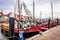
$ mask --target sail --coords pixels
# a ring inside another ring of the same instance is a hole
[[[26,15],[32,16],[30,11],[28,9],[24,1],[23,4],[22,4],[26,13]]]

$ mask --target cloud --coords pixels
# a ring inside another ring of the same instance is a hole
[[[1,4],[0,2],[0,10],[4,10],[2,11],[6,12],[4,11],[9,12],[10,9],[11,11],[13,7],[15,3],[15,1],[13,0],[0,0]]]
[[[47,16],[47,18],[51,16],[51,3],[50,5],[51,0],[34,0],[35,4],[35,17],[38,18],[39,18],[40,15],[40,11],[42,11],[42,18],[46,18]],[[14,12],[14,4],[16,6],[16,10],[18,6],[17,5],[17,0],[0,0],[0,10],[2,10],[6,13],[10,12]],[[53,2],[53,6],[54,10],[53,8],[54,12],[54,17],[57,16],[55,15],[60,13],[60,0],[52,0]],[[27,7],[31,12],[32,15],[33,13],[33,0],[21,0],[20,4],[21,3],[24,1],[27,6]],[[23,14],[26,15],[24,11],[24,8],[23,10]]]

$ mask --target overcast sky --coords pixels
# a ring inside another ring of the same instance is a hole
[[[40,13],[42,13],[42,18],[47,18],[51,16],[51,0],[34,0],[35,4],[35,17],[39,18],[40,17]],[[7,13],[12,12],[14,12],[14,7],[15,5],[17,10],[17,0],[0,0],[0,12],[2,9],[3,12],[7,14]],[[60,13],[60,0],[52,0],[53,4],[54,17],[59,17]],[[20,0],[21,3],[24,1],[27,6],[27,8],[31,11],[31,15],[33,12],[33,7],[32,9],[33,5],[32,2],[33,4],[33,0]],[[23,10],[23,15],[25,15],[24,8]]]

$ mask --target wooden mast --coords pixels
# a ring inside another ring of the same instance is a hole
[[[51,15],[53,21],[53,4],[51,0]]]
[[[20,0],[18,0],[18,9],[19,19],[20,21]]]
[[[33,23],[35,20],[35,7],[34,0],[33,1]]]
[[[16,19],[16,6],[14,6],[14,13]]]
[[[41,23],[42,15],[42,11],[40,11],[40,21]]]

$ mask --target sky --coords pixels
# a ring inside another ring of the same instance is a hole
[[[36,18],[40,18],[40,12],[42,16],[42,18],[46,18],[51,17],[51,1],[53,2],[53,8],[54,18],[59,17],[60,13],[60,0],[38,0],[34,0],[35,4],[35,16]],[[17,0],[0,0],[0,11],[2,11],[6,14],[8,14],[10,12],[14,12],[14,6],[16,6],[16,13],[17,11]],[[33,14],[33,0],[20,0],[20,4],[24,1],[26,5],[28,10],[30,10],[31,14]],[[24,10],[23,8],[22,13],[23,15],[27,15],[26,14]]]

